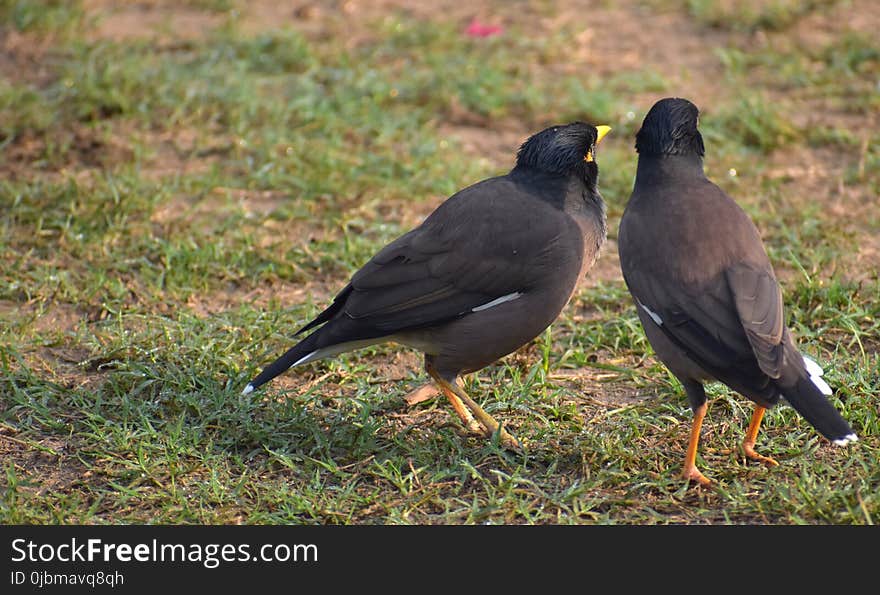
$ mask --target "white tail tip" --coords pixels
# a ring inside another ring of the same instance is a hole
[[[851,434],[835,440],[832,442],[837,446],[845,446],[850,443],[854,443],[858,441],[858,437],[854,434]]]
[[[248,384],[243,390],[241,394],[246,395],[254,391],[254,388],[252,384]]]

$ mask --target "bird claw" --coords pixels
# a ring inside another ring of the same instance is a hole
[[[492,436],[492,431],[484,427],[475,419],[472,418],[464,423],[470,434],[476,435],[482,437],[487,438]]]
[[[712,481],[706,477],[694,466],[685,468],[683,472],[683,477],[688,480],[696,482],[702,486],[707,486],[711,485]]]
[[[501,445],[510,450],[521,451],[523,448],[521,443],[500,424],[497,430],[499,437],[499,441]]]
[[[760,454],[755,451],[753,446],[745,444],[744,443],[743,448],[744,453],[747,458],[764,464],[768,467],[774,467],[780,464],[772,458]]]

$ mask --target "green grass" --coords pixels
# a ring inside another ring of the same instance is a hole
[[[839,0],[686,0],[687,10],[696,20],[713,28],[749,33],[756,31],[782,31],[793,25],[801,18],[818,10],[826,11],[831,16],[836,5],[840,4]]]
[[[729,3],[688,2],[654,8],[676,13],[695,34],[722,26],[732,41],[713,54],[722,71],[720,100],[702,106],[707,172],[753,215],[782,278],[789,322],[805,352],[824,362],[842,410],[862,439],[853,449],[832,449],[786,405],[768,413],[758,448],[782,463],[772,471],[745,461],[737,449],[752,411],[746,401],[713,384],[699,463],[717,487],[695,490],[678,477],[691,420],[686,401],[675,379],[653,358],[618,271],[601,268],[614,246],[549,331],[518,352],[466,379],[470,394],[528,445],[522,454],[464,434],[445,401],[406,405],[402,396],[426,380],[418,356],[394,345],[376,346],[290,372],[259,392],[241,397],[240,389],[258,368],[290,345],[292,332],[317,313],[369,257],[460,187],[509,169],[519,140],[482,154],[468,144],[468,134],[524,136],[552,123],[581,119],[614,126],[598,155],[612,241],[635,174],[633,135],[654,98],[681,93],[677,71],[648,63],[594,76],[590,62],[571,67],[571,37],[582,32],[576,23],[537,27],[531,14],[510,20],[502,36],[470,40],[451,19],[422,20],[402,13],[370,16],[356,27],[336,14],[323,14],[319,27],[253,29],[244,2],[187,1],[186,10],[206,17],[205,31],[168,44],[146,35],[116,42],[98,38],[90,27],[103,18],[74,3],[0,3],[5,26],[42,52],[39,77],[25,71],[0,81],[0,372],[0,521],[7,523],[521,523],[654,524],[677,523],[870,524],[880,516],[876,387],[880,384],[880,281],[872,242],[880,223],[869,207],[878,192],[879,131],[852,127],[851,119],[876,111],[877,43],[856,32],[842,31],[825,44],[806,48],[773,34],[803,17],[826,10],[825,4],[750,3],[748,11],[733,13]],[[748,43],[755,28],[771,35],[765,49]],[[801,117],[810,109],[824,116],[820,127]],[[820,166],[819,177],[798,173]]]
[[[84,13],[80,2],[63,0],[0,0],[0,17],[2,21],[16,31],[61,34],[73,34],[76,28],[84,23]]]

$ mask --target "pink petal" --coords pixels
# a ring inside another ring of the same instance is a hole
[[[479,22],[475,17],[465,30],[465,34],[472,37],[488,37],[497,35],[503,32],[503,27],[496,25],[490,25]]]

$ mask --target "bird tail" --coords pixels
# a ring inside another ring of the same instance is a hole
[[[809,376],[799,376],[796,383],[792,386],[784,387],[780,386],[780,390],[788,402],[821,434],[836,445],[841,446],[857,441],[857,437],[848,423],[840,414],[826,396],[831,394],[830,389],[818,374],[814,374],[807,363]]]
[[[308,336],[298,343],[269,365],[244,388],[241,394],[248,394],[260,386],[270,381],[290,368],[297,365],[323,357],[316,345],[320,330]]]

